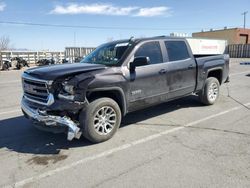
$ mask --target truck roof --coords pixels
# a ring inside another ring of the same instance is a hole
[[[168,39],[178,39],[182,40],[195,39],[205,40],[209,40],[213,41],[212,40],[220,41],[224,41],[226,40],[219,39],[215,39],[201,38],[185,37],[181,37],[165,36],[164,35],[162,36],[146,37],[140,38],[136,38],[132,37],[129,39],[116,40],[108,43],[126,42],[133,41],[137,43],[140,42],[149,40],[153,40]]]
[[[120,40],[112,41],[111,44],[119,42],[120,43],[127,43],[131,42],[135,44],[137,44],[144,41],[156,40],[173,39],[181,40],[186,41],[189,45],[194,55],[206,55],[223,54],[225,53],[226,45],[227,47],[227,42],[226,40],[208,39],[198,38],[186,37],[182,37],[164,36],[155,36],[155,37],[135,38],[131,37],[130,39]]]
[[[165,36],[164,35],[162,36],[149,37],[141,38],[137,38],[133,40],[140,42],[138,41],[142,41],[153,40],[155,39],[157,40],[164,39],[178,39],[185,40],[185,38],[183,37],[179,37]]]
[[[184,37],[180,37],[164,36],[157,36],[153,37],[149,37],[137,38],[132,37],[129,39],[116,40],[114,41],[108,42],[112,44],[113,43],[117,43],[117,42],[121,43],[125,42],[123,43],[127,42],[132,41],[136,43],[149,40],[153,40],[168,39],[178,39],[185,40],[185,38]]]

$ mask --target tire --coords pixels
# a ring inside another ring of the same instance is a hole
[[[21,64],[17,64],[16,67],[19,71],[22,67],[22,65]]]
[[[9,69],[8,64],[4,63],[6,64],[3,64],[2,69],[3,70],[8,70]]]
[[[113,99],[109,98],[100,98],[95,100],[90,103],[89,104],[86,109],[81,112],[79,118],[81,126],[83,129],[83,134],[85,138],[94,143],[99,143],[108,140],[113,137],[120,125],[121,121],[121,111],[118,105]]]
[[[212,105],[216,102],[219,97],[220,89],[220,84],[219,82],[216,78],[212,77],[211,77],[206,79],[205,84],[203,89],[199,94],[200,100],[203,104],[208,105]]]

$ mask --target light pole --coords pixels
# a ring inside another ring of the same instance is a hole
[[[246,26],[246,14],[249,12],[247,11],[243,12],[242,14],[244,17],[244,30]]]

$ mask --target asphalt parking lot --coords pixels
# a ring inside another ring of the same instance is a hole
[[[22,71],[14,71],[0,72],[0,180],[0,187],[250,187],[250,65],[239,65],[240,59],[231,59],[230,66],[230,84],[221,86],[221,96],[214,106],[204,106],[200,104],[196,96],[191,96],[130,114],[124,118],[121,128],[112,139],[106,142],[94,145],[83,139],[68,142],[65,135],[42,132],[32,127],[31,123],[23,117],[19,107],[22,94],[20,78]]]

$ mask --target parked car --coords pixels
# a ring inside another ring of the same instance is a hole
[[[79,138],[82,134],[92,142],[96,143],[105,141],[111,138],[119,128],[122,118],[128,113],[154,105],[193,94],[197,94],[204,105],[213,105],[218,100],[220,89],[220,85],[228,81],[229,75],[229,56],[224,54],[218,55],[193,55],[191,48],[185,38],[163,37],[123,40],[115,41],[104,44],[99,47],[86,57],[80,63],[72,64],[64,64],[47,67],[33,68],[24,72],[22,76],[24,93],[21,107],[25,116],[33,121],[35,126],[40,129],[55,132],[61,132],[66,131],[68,134],[68,140],[75,138]]]
[[[11,60],[5,59],[6,60],[2,60],[2,70],[9,70],[10,66],[11,68],[12,66]]]
[[[68,58],[64,58],[63,60],[62,58],[62,64],[69,63],[69,59]]]
[[[13,62],[14,60],[16,68],[17,69],[19,70],[26,66],[27,67],[29,67],[29,65],[27,61],[21,57],[15,57],[11,59],[11,62]]]
[[[48,59],[41,59],[36,62],[37,65],[40,66],[50,65],[54,65],[55,64],[55,60],[52,58]]]
[[[76,57],[74,60],[74,63],[78,63],[82,61],[81,60],[84,58],[80,57]]]

